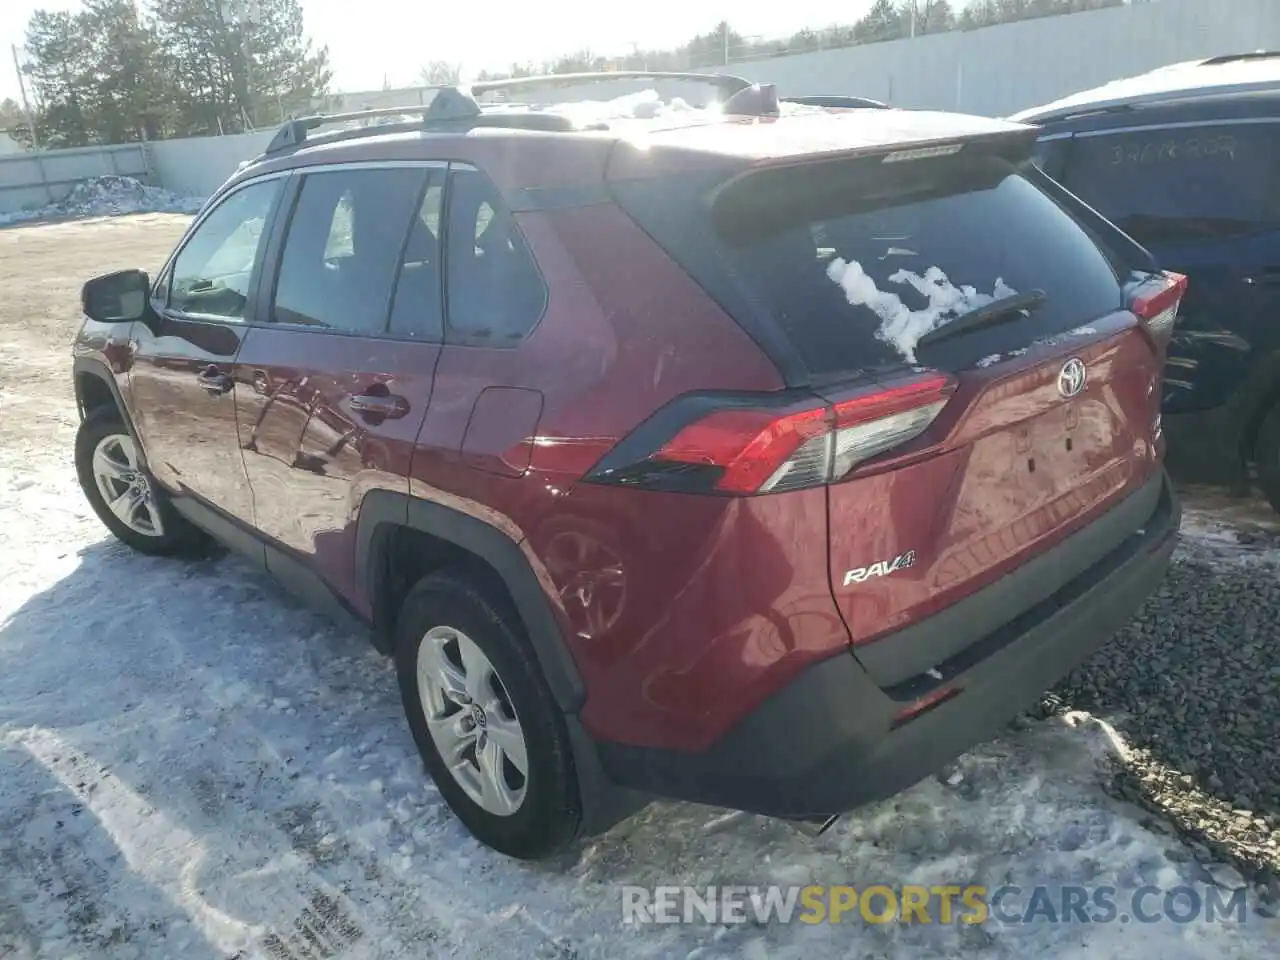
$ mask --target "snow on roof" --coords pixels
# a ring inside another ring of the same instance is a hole
[[[887,146],[905,146],[1019,131],[1024,126],[1003,120],[956,113],[892,109],[831,111],[818,107],[786,105],[797,109],[784,111],[781,118],[726,118],[724,122],[648,128],[644,132],[644,143],[650,147],[666,146],[682,149],[724,154],[752,161],[792,156],[877,149]]]
[[[1199,60],[1171,64],[1140,75],[1124,78],[1013,114],[1009,119],[1020,122],[1032,122],[1092,108],[1098,108],[1192,93],[1242,92],[1280,88],[1280,53],[1273,57],[1233,60],[1216,63]]]

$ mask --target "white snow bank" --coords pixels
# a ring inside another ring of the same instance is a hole
[[[203,198],[181,196],[161,188],[145,184],[132,177],[116,175],[103,175],[76,184],[64,199],[41,207],[0,215],[0,225],[57,218],[111,216],[130,213],[159,212],[194,213],[202,206]]]
[[[971,286],[955,286],[938,266],[929,267],[922,275],[901,268],[888,277],[889,282],[911,287],[928,299],[928,305],[918,310],[910,309],[895,292],[880,290],[875,281],[858,262],[837,257],[827,267],[827,277],[842,287],[849,304],[867,306],[881,319],[881,325],[876,334],[877,338],[891,345],[909,362],[915,362],[915,348],[921,337],[958,315],[977,309],[991,302],[1018,293],[1000,278],[996,278],[992,294],[981,293]]]

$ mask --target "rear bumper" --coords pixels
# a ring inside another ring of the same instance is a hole
[[[943,678],[927,691],[917,683],[887,689],[877,684],[854,656],[841,654],[816,664],[762,704],[706,752],[691,753],[613,744],[597,744],[604,771],[614,782],[643,792],[789,818],[825,816],[892,795],[934,772],[968,748],[993,736],[1006,721],[1028,706],[1122,627],[1164,576],[1177,536],[1181,508],[1167,476],[1161,473],[1155,509],[1119,546],[1047,597],[937,667]],[[907,722],[895,723],[902,710],[925,696],[952,688],[960,692]],[[878,642],[892,645],[894,636]]]

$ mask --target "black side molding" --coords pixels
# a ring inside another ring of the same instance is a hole
[[[550,604],[534,572],[521,550],[518,543],[491,525],[440,504],[392,491],[376,490],[367,494],[361,504],[356,539],[356,568],[362,592],[369,597],[376,597],[380,554],[395,527],[407,527],[444,540],[487,563],[503,581],[527,632],[529,640],[558,705],[567,713],[577,713],[585,699],[585,688]]]

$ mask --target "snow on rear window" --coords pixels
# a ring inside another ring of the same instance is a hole
[[[855,260],[846,261],[838,257],[827,266],[827,276],[841,287],[849,304],[865,306],[874,312],[881,322],[875,336],[894,347],[906,361],[915,362],[915,347],[921,337],[958,316],[968,313],[996,300],[1015,295],[1016,291],[997,276],[991,294],[986,294],[969,285],[955,286],[938,266],[931,266],[922,274],[901,268],[887,278],[890,283],[910,286],[927,299],[926,306],[912,310],[895,292],[879,289],[874,278]]]
[[[903,363],[963,363],[1025,347],[1038,338],[1070,330],[1122,307],[1120,282],[1105,255],[1076,221],[1008,163],[993,158],[955,159],[917,170],[888,170],[874,161],[803,166],[748,175],[715,209],[722,249],[737,281],[749,291],[754,305],[767,311],[793,343],[810,371],[821,374]],[[1045,291],[1044,303],[1030,315],[921,348],[917,343],[927,333],[995,300],[1035,290]]]

